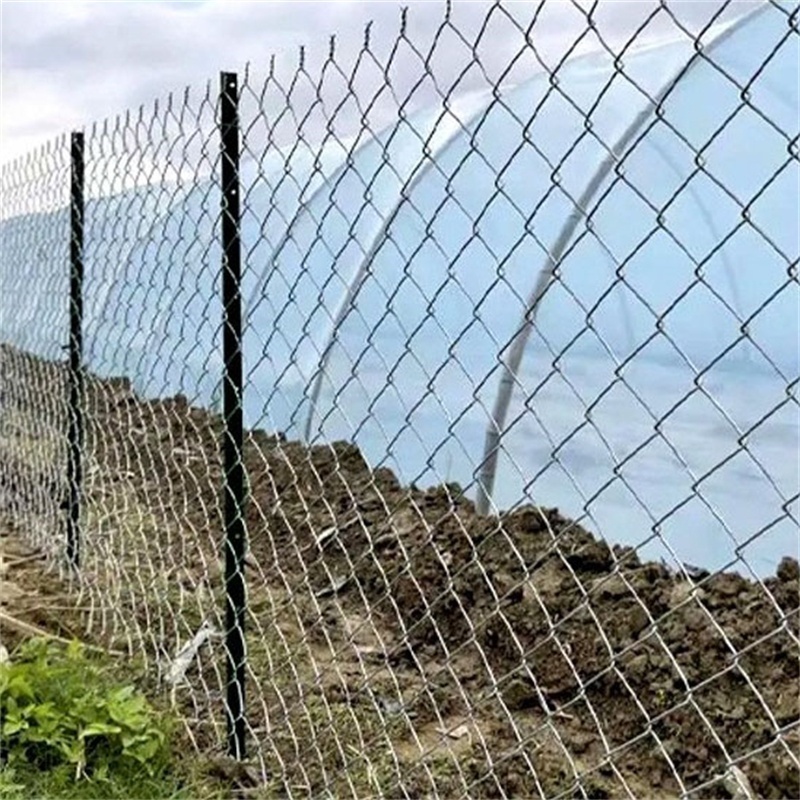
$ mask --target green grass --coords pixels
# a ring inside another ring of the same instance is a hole
[[[120,678],[130,672],[107,656],[90,655],[77,643],[66,647],[34,638],[17,646],[7,664],[0,665],[0,715],[4,762],[0,775],[0,798],[7,800],[73,798],[139,799],[225,798],[223,787],[204,776],[200,759],[175,758],[180,749],[174,746],[178,725],[169,712],[154,705],[130,682]]]
[[[141,770],[113,769],[104,780],[75,780],[74,771],[63,766],[43,772],[31,767],[8,767],[0,771],[0,797],[4,800],[85,800],[201,800],[221,800],[227,796],[220,787],[199,782],[193,784],[175,775],[166,774],[153,778]]]

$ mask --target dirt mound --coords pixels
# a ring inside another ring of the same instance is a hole
[[[676,574],[660,563],[642,563],[630,548],[610,547],[554,509],[530,506],[499,517],[480,516],[456,484],[424,489],[402,486],[388,469],[371,470],[356,447],[344,442],[310,448],[261,431],[249,432],[244,456],[251,496],[246,510],[252,639],[250,713],[266,775],[280,794],[300,781],[312,792],[348,788],[365,757],[381,790],[389,794],[499,796],[666,796],[678,793],[731,796],[730,766],[740,769],[760,797],[787,797],[800,795],[800,703],[800,574],[796,560],[784,559],[775,576],[757,583],[733,574]],[[123,381],[91,380],[88,385],[90,472],[87,505],[108,510],[116,487],[124,485],[126,507],[135,503],[155,518],[151,539],[163,564],[177,565],[195,581],[220,579],[210,568],[221,554],[219,419],[179,398],[145,402]],[[144,595],[129,614],[153,614],[159,599]],[[335,742],[325,763],[322,740]],[[16,389],[20,409],[32,396]],[[358,744],[342,747],[356,728]],[[273,720],[284,720],[285,742]],[[86,528],[85,547],[92,547],[92,529]]]
[[[523,728],[556,730],[563,752],[559,769],[542,786],[548,794],[564,788],[569,760],[579,759],[583,771],[597,770],[594,792],[608,792],[611,765],[649,792],[673,792],[712,781],[728,763],[758,752],[745,766],[755,791],[766,796],[794,796],[798,787],[797,759],[785,751],[790,741],[797,748],[800,586],[796,560],[784,559],[776,576],[759,585],[734,574],[708,575],[695,581],[655,563],[641,563],[633,550],[606,545],[553,509],[528,507],[496,519],[478,516],[456,485],[423,491],[403,490],[388,471],[371,474],[355,447],[338,443],[305,451],[300,445],[270,444],[247,460],[254,495],[248,520],[252,548],[259,561],[281,572],[292,570],[318,598],[337,587],[335,600],[326,601],[378,619],[393,642],[389,658],[434,684],[412,704],[418,721],[459,717],[488,719],[492,754],[519,750],[504,793],[535,793],[535,770],[525,768]]]

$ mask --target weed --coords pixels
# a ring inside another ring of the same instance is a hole
[[[15,800],[34,796],[44,798],[171,798],[190,797],[172,764],[168,741],[176,725],[168,715],[156,709],[132,684],[121,684],[110,677],[110,665],[89,654],[78,642],[65,646],[41,639],[32,639],[16,647],[9,663],[0,665],[0,714],[5,763],[0,775],[0,799]]]

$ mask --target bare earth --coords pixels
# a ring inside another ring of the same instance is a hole
[[[555,796],[734,796],[739,791],[730,780],[732,762],[750,782],[742,791],[765,797],[800,797],[800,645],[800,573],[796,560],[785,558],[774,576],[760,583],[734,574],[676,574],[660,564],[641,562],[633,550],[608,546],[552,508],[530,506],[499,517],[480,517],[454,484],[425,490],[401,486],[387,469],[370,470],[355,446],[344,443],[309,448],[257,430],[249,434],[244,457],[252,496],[247,507],[250,677],[248,704],[253,762],[271,794],[359,792],[356,775],[366,769],[368,786],[392,796]],[[83,544],[88,588],[79,596],[48,573],[34,548],[64,534],[47,523],[62,511],[63,412],[41,400],[63,390],[62,369],[3,348],[5,383],[0,477],[7,533],[12,519],[17,533],[0,539],[6,561],[1,610],[20,621],[117,649],[160,657],[151,631],[157,626],[168,651],[191,636],[221,588],[220,419],[179,398],[146,402],[124,380],[88,382],[87,478]],[[220,691],[195,680],[184,702],[185,713],[197,721],[219,713]],[[197,747],[213,752],[220,730],[194,726]],[[25,631],[5,623],[0,630],[9,649]],[[195,673],[213,677],[208,654]],[[85,605],[71,616],[58,608]]]

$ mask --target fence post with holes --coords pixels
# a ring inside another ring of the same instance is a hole
[[[245,486],[243,456],[243,379],[242,346],[240,209],[238,82],[236,73],[222,72],[220,98],[221,168],[222,299],[223,311],[223,434],[226,620],[225,644],[227,664],[226,712],[229,755],[241,760],[245,755],[245,657],[244,621],[246,601],[244,567],[246,536],[244,520]]]
[[[71,137],[70,263],[68,402],[67,515],[67,528],[66,551],[68,563],[75,569],[79,568],[81,551],[80,518],[82,492],[83,412],[84,389],[83,384],[83,271],[84,181],[84,133],[74,131]]]

